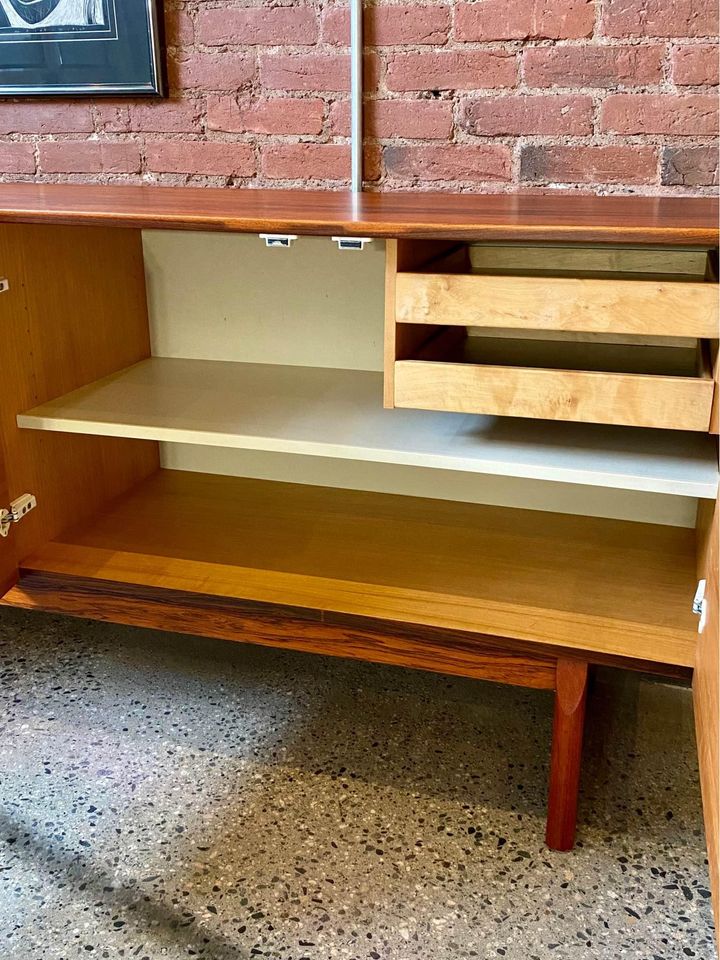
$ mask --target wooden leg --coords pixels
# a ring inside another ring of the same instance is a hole
[[[548,847],[555,850],[566,851],[572,848],[575,837],[577,806],[588,677],[588,664],[581,661],[559,659],[557,664],[555,702],[548,803],[546,841]]]

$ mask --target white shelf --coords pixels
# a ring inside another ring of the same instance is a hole
[[[673,432],[382,408],[382,374],[374,372],[214,361],[152,358],[17,416],[18,426],[32,429],[280,452],[379,462],[714,499],[718,489],[718,472],[714,440],[704,435]]]

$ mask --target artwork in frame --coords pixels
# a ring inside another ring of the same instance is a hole
[[[164,94],[159,23],[158,0],[0,0],[0,96],[37,95],[45,97],[56,95],[160,95]]]

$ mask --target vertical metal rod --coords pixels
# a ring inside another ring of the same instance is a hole
[[[351,67],[351,190],[355,193],[362,192],[363,188],[363,0],[350,0]]]

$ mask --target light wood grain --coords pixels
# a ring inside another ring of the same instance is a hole
[[[696,431],[708,431],[713,395],[713,381],[691,378],[560,370],[407,360],[395,364],[395,406],[433,410],[547,419]]]
[[[0,537],[0,598],[17,581],[17,563],[15,551],[15,539],[11,535],[5,538]],[[0,508],[7,508],[10,501],[9,490],[6,476],[2,437],[0,437]]]
[[[694,530],[332,489],[162,470],[108,509],[97,521],[78,527],[23,561],[21,569],[281,604],[499,636],[685,666],[693,661],[695,640],[689,602],[694,576]]]
[[[712,372],[714,384],[714,391],[709,430],[714,435],[720,434],[720,352],[717,341],[711,346]]]
[[[386,241],[384,321],[383,362],[384,375],[383,400],[384,409],[394,409],[394,368],[397,350],[397,335],[395,314],[398,241],[393,238]]]
[[[11,288],[0,297],[3,360],[0,381],[0,430],[6,455],[7,480],[11,498],[28,491],[37,495],[38,507],[14,529],[12,535],[18,557],[28,553],[78,519],[91,516],[109,500],[158,468],[157,445],[149,442],[35,433],[17,429],[16,414],[148,356],[150,351],[140,233],[104,228],[20,225],[3,224],[0,228],[0,263]]]
[[[693,685],[693,693],[704,815],[713,899],[716,933],[720,932],[720,601],[718,568],[720,527],[719,523],[720,511],[717,504],[705,501],[699,515],[699,576],[707,580],[708,619],[704,630],[698,639]]]
[[[518,275],[539,274],[608,275],[619,279],[618,274],[641,276],[650,274],[671,279],[678,277],[703,279],[707,273],[708,250],[702,247],[668,248],[632,245],[614,246],[610,245],[598,246],[579,243],[571,245],[551,244],[507,244],[473,243],[469,245],[469,257],[473,271]]]
[[[715,284],[641,280],[584,279],[565,277],[525,277],[422,273],[398,273],[395,284],[397,322],[500,327],[586,332],[709,338],[718,336],[718,290]]]
[[[397,325],[395,311],[396,297],[395,290],[398,271],[410,270],[448,255],[457,256],[458,247],[456,243],[440,240],[410,241],[390,239],[386,243],[385,285],[384,368],[384,381],[383,404],[386,409],[394,408],[394,360],[411,356],[443,328],[432,329],[427,326],[409,323]],[[455,269],[464,269],[467,265],[467,249],[460,247],[460,258],[455,265]]]

